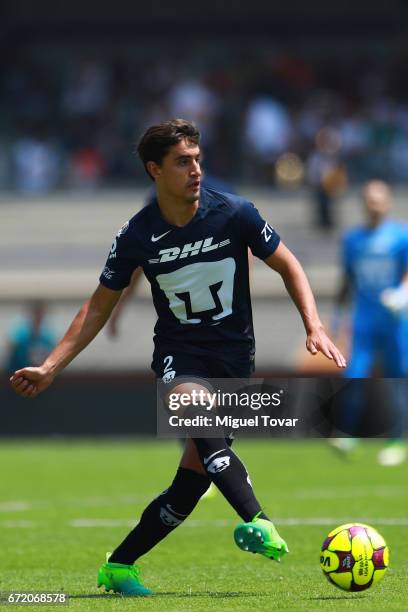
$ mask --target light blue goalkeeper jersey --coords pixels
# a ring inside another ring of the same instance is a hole
[[[397,287],[408,269],[408,227],[393,220],[386,220],[375,228],[358,227],[351,230],[344,236],[342,254],[344,268],[351,282],[353,293],[353,341],[352,352],[346,376],[353,377],[368,377],[375,361],[381,360],[385,376],[399,377],[408,371],[408,317],[392,314],[381,302],[381,294],[385,289]]]

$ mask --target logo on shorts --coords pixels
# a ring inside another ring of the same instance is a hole
[[[175,377],[176,373],[175,370],[170,370],[163,375],[162,380],[165,383],[171,382]]]
[[[207,468],[207,472],[213,473],[217,473],[222,471],[229,467],[230,463],[230,458],[229,456],[225,456],[223,457],[218,457],[213,460],[208,466]]]

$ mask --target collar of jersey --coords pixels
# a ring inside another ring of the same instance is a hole
[[[180,226],[173,225],[168,222],[163,218],[158,202],[157,197],[154,197],[152,201],[155,207],[158,216],[160,220],[159,228],[156,228],[156,231],[164,229],[181,230],[189,227],[204,216],[206,210],[208,206],[207,195],[204,189],[201,189],[200,193],[200,197],[199,206],[194,216],[186,225]]]
[[[365,229],[368,235],[371,235],[383,232],[383,231],[388,229],[388,227],[393,226],[393,222],[391,217],[385,217],[376,227],[372,228],[367,225],[366,224],[364,229]]]

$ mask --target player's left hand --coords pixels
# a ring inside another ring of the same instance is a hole
[[[399,287],[387,289],[382,292],[380,297],[382,304],[392,312],[396,314],[402,313],[408,311],[408,288],[405,284]]]
[[[316,355],[319,352],[326,356],[329,360],[334,360],[335,364],[340,368],[345,368],[347,364],[346,360],[340,351],[330,339],[327,335],[323,327],[319,327],[308,333],[306,341],[306,348],[312,355]]]

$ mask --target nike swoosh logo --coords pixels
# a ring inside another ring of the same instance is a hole
[[[165,236],[173,230],[169,230],[164,233],[156,237],[154,234],[151,237],[151,241],[154,242],[155,242],[159,240]]]

